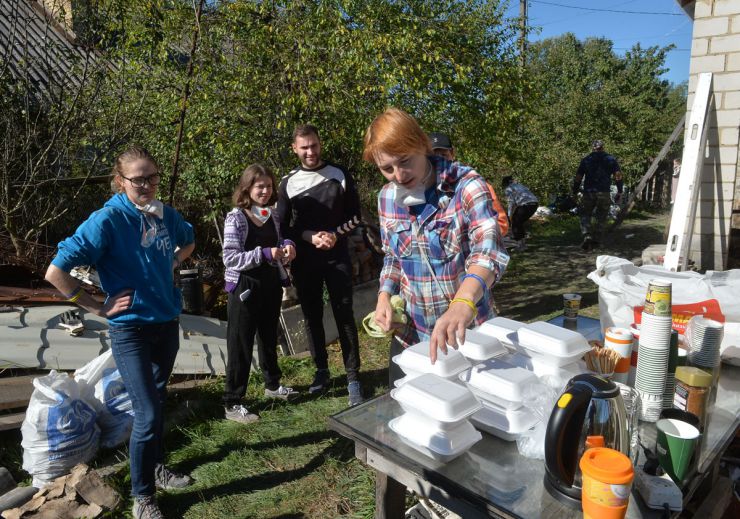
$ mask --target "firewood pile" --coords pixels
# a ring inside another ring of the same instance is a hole
[[[52,519],[93,518],[98,517],[106,510],[116,510],[121,500],[120,495],[112,488],[104,482],[97,472],[84,464],[79,464],[73,468],[70,474],[57,478],[53,482],[37,492],[28,502],[19,507],[3,511],[1,515],[5,519]]]

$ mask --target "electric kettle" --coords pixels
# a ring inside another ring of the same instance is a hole
[[[551,495],[566,504],[580,508],[581,504],[581,489],[582,481],[579,461],[586,449],[593,447],[607,447],[621,452],[629,456],[629,440],[628,421],[624,403],[619,389],[615,383],[603,377],[589,374],[581,374],[572,378],[557,401],[549,418],[545,436],[545,486]]]

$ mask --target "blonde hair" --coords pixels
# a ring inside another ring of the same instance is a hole
[[[431,143],[427,135],[421,128],[416,120],[409,114],[397,108],[388,108],[382,114],[378,115],[368,127],[364,139],[364,145],[363,160],[375,163],[379,152],[397,156],[416,154],[430,155],[432,152]]]
[[[244,208],[250,208],[253,202],[250,196],[250,191],[253,186],[260,177],[267,177],[271,180],[272,186],[272,193],[267,205],[272,205],[277,201],[278,195],[277,182],[275,176],[269,167],[256,163],[247,167],[243,172],[232,196],[232,202],[235,207]]]
[[[149,160],[153,164],[157,170],[158,175],[159,173],[159,166],[156,160],[150,152],[144,147],[136,145],[132,145],[117,157],[112,169],[111,186],[112,193],[120,193],[124,191],[123,184],[116,179],[119,177],[123,177],[123,164],[132,162],[136,160],[143,159]]]

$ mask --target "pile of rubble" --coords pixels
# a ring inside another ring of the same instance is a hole
[[[98,517],[106,510],[116,510],[121,500],[120,495],[112,488],[105,483],[97,472],[84,464],[79,464],[67,475],[58,478],[34,494],[27,500],[32,487],[16,487],[0,497],[0,508],[11,503],[15,508],[5,509],[0,515],[5,519],[53,519],[93,518]]]

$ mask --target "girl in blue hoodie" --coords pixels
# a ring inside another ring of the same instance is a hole
[[[58,251],[45,276],[68,300],[97,315],[108,318],[112,353],[132,401],[134,420],[129,446],[134,518],[157,518],[162,516],[154,497],[156,488],[178,488],[190,484],[190,477],[173,473],[164,466],[163,438],[163,407],[166,396],[166,385],[172,371],[179,344],[179,315],[181,311],[181,295],[174,283],[173,270],[192,254],[194,247],[193,228],[177,211],[156,199],[157,188],[161,178],[156,160],[143,147],[131,147],[116,159],[111,184],[115,194],[100,210],[94,212],[78,228],[72,236],[59,243]],[[102,287],[108,296],[102,305],[85,291],[80,283],[68,273],[73,267],[93,264],[99,275]]]

